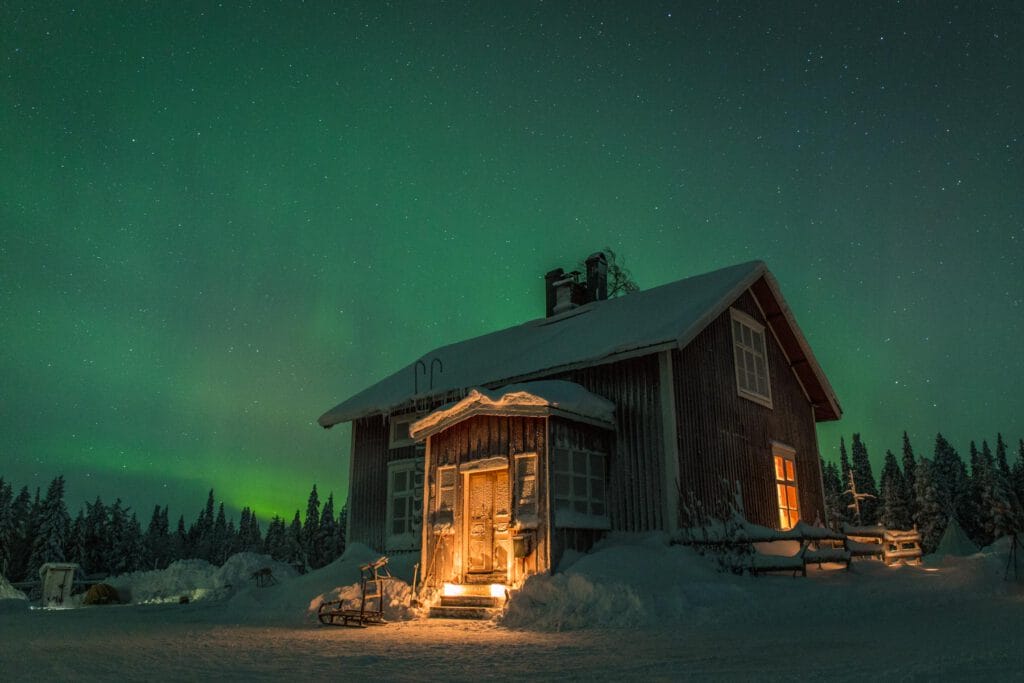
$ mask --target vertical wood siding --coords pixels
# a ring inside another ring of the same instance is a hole
[[[578,383],[593,393],[606,397],[616,404],[616,431],[614,444],[609,457],[609,510],[612,530],[645,531],[663,528],[663,505],[662,494],[663,464],[662,427],[659,396],[660,375],[657,354],[563,373],[557,378]]]
[[[362,543],[380,552],[385,550],[388,462],[423,456],[416,446],[389,449],[390,424],[386,417],[378,415],[360,419],[353,423],[352,479],[350,483],[348,510],[351,525],[348,541]]]
[[[721,479],[740,484],[746,516],[751,522],[774,528],[779,526],[778,507],[771,448],[772,441],[782,442],[796,449],[796,464],[801,518],[810,523],[824,518],[816,429],[811,407],[751,294],[746,291],[734,304],[735,308],[751,316],[766,326],[766,339],[773,408],[768,408],[739,396],[737,390],[730,314],[727,310],[708,326],[684,350],[672,352],[677,414],[681,488],[684,505],[690,492],[707,508],[719,505],[727,493]]]

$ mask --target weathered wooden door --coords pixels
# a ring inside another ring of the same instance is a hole
[[[507,470],[494,470],[470,474],[468,484],[467,573],[476,574],[502,572],[506,571],[508,525],[509,519],[509,494]]]

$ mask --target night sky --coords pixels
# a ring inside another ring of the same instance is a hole
[[[877,464],[906,428],[918,449],[929,451],[939,429],[964,453],[969,439],[1024,437],[1024,159],[1024,14],[1019,3],[775,3],[756,9],[744,3],[224,3],[8,2],[0,9],[0,475],[18,485],[42,486],[64,473],[73,515],[85,498],[121,496],[146,522],[155,502],[192,519],[212,486],[230,508],[253,505],[261,516],[295,513],[313,484],[345,498],[349,428],[322,431],[314,422],[323,411],[435,347],[543,315],[543,273],[607,246],[619,252],[643,289],[756,257],[768,262],[838,395],[846,417],[820,427],[823,455],[835,459],[839,435],[861,431]]]

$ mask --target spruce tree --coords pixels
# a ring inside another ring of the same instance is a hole
[[[917,500],[917,511],[914,521],[917,526],[922,538],[922,548],[924,553],[931,553],[936,549],[944,531],[947,521],[945,510],[934,474],[934,467],[932,462],[923,457],[918,461],[916,469],[915,492]]]
[[[983,491],[986,485],[987,467],[980,452],[972,439],[969,445],[970,474],[966,486],[968,493],[956,500],[955,508],[959,522],[967,535],[979,546],[986,546],[991,540],[985,538],[983,526],[984,506],[982,502]]]
[[[839,529],[845,520],[845,507],[842,502],[842,493],[843,489],[836,464],[832,462],[825,463],[823,458],[821,464],[825,506],[825,513],[828,525],[834,529]]]
[[[30,576],[36,576],[41,566],[48,562],[62,562],[66,560],[66,550],[70,537],[70,519],[64,500],[65,485],[63,476],[58,476],[51,481],[40,509],[40,517],[37,531],[33,541],[28,570]]]
[[[337,523],[334,517],[333,493],[330,494],[322,509],[315,545],[317,549],[318,568],[327,565],[337,557]]]
[[[881,475],[880,510],[879,522],[888,529],[894,529],[905,530],[910,528],[912,523],[906,499],[907,489],[904,476],[899,467],[896,457],[892,452],[887,450]]]
[[[852,468],[848,457],[844,439],[845,438],[841,437],[840,444],[840,464],[839,473],[845,489],[846,482],[849,482],[849,473]]]
[[[852,439],[852,466],[858,492],[872,496],[863,500],[861,504],[861,515],[862,523],[866,525],[876,524],[878,520],[879,494],[866,447],[862,441],[859,433],[854,433]]]
[[[320,518],[320,507],[316,485],[314,484],[308,499],[305,524],[302,531],[301,543],[307,566],[314,568],[322,566],[321,550],[317,547],[318,533]]]
[[[189,538],[183,515],[180,515],[174,536],[173,547],[173,551],[170,558],[171,562],[192,557],[191,548],[189,544]]]
[[[1007,457],[1007,447],[1001,433],[997,433],[996,454],[996,464],[1005,480],[1010,481],[1010,470]]]
[[[902,462],[905,485],[905,492],[904,497],[907,503],[908,517],[912,522],[917,512],[916,502],[915,486],[916,478],[916,458],[908,436],[906,431],[904,431],[902,441]]]
[[[16,533],[12,507],[14,498],[12,486],[0,479],[0,576],[9,576],[9,567],[11,562],[13,546]]]
[[[1019,440],[1019,449],[1017,459],[1011,471],[1011,486],[1017,499],[1024,506],[1024,439]]]
[[[106,572],[112,575],[118,575],[128,572],[131,560],[127,552],[129,544],[127,540],[130,520],[127,509],[123,506],[121,499],[117,498],[114,503],[108,506],[104,548],[105,552],[104,564]]]
[[[107,539],[107,532],[108,520],[107,509],[99,496],[93,503],[86,503],[86,510],[82,544],[82,557],[83,571],[87,574],[106,574],[109,570],[107,560],[110,554]]]
[[[269,524],[264,541],[264,553],[269,555],[276,560],[284,562],[288,560],[289,550],[286,536],[287,532],[284,520],[279,515],[274,515]]]
[[[299,510],[296,510],[293,520],[287,532],[285,541],[286,545],[287,562],[298,568],[306,569],[306,558],[303,546],[303,528]]]
[[[966,467],[957,452],[947,440],[939,433],[936,438],[934,458],[931,462],[933,478],[942,505],[950,507],[958,516],[958,521],[963,522],[962,516],[965,511],[969,514],[968,500],[970,495],[969,478],[966,472]]]
[[[339,514],[337,532],[336,552],[339,557],[343,555],[346,549],[347,521],[348,516],[347,503],[342,508]]]
[[[68,560],[79,565],[83,573],[87,573],[87,568],[85,562],[85,530],[86,522],[84,509],[80,508],[78,513],[71,525],[68,546],[66,554]]]
[[[218,510],[210,536],[209,547],[210,548],[208,560],[212,563],[219,566],[223,564],[227,558],[227,554],[230,550],[228,532],[223,502],[219,504]]]

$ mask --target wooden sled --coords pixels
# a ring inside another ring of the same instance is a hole
[[[318,608],[318,619],[322,625],[348,626],[365,628],[370,625],[381,625],[387,623],[384,618],[383,611],[385,596],[385,580],[392,578],[387,567],[388,557],[382,557],[374,562],[360,566],[361,576],[360,582],[361,592],[359,607],[345,607],[345,600],[323,601]]]

